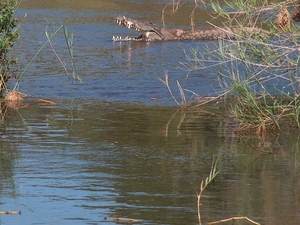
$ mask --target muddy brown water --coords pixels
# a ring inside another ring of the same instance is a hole
[[[184,86],[205,95],[217,89],[215,82],[215,71],[206,71],[191,73],[186,81],[186,72],[181,69],[179,62],[186,60],[182,50],[188,51],[193,47],[203,48],[217,44],[212,42],[113,43],[110,39],[114,35],[137,34],[114,24],[112,19],[115,15],[124,14],[137,18],[144,18],[159,23],[161,9],[167,2],[131,1],[51,1],[23,0],[17,15],[26,15],[21,24],[21,41],[15,52],[22,68],[27,63],[45,41],[45,30],[52,31],[63,22],[74,35],[74,53],[77,72],[83,80],[83,84],[76,83],[67,77],[50,47],[44,49],[29,68],[21,82],[19,90],[28,94],[55,101],[56,105],[37,104],[36,99],[25,100],[19,110],[5,109],[0,126],[1,131],[0,172],[0,211],[22,211],[22,215],[0,215],[0,224],[118,224],[105,218],[118,217],[138,219],[143,224],[197,224],[196,195],[199,189],[200,181],[208,175],[213,157],[218,157],[218,167],[220,171],[214,183],[205,190],[202,200],[201,213],[204,223],[236,216],[246,216],[262,224],[300,224],[299,171],[299,134],[293,130],[269,135],[264,138],[244,135],[237,137],[235,130],[237,124],[229,117],[223,115],[218,105],[209,108],[186,111],[178,109],[164,86],[157,80],[168,70],[175,96],[180,96],[176,89],[176,80],[180,80]],[[68,58],[63,37],[60,33],[52,42],[56,50],[67,63]],[[189,8],[183,8],[182,17],[169,18],[169,26],[188,27],[187,15]],[[198,21],[199,26],[204,26],[207,19],[199,16]],[[258,150],[268,151],[275,154],[266,154],[261,151],[255,151],[251,146]]]

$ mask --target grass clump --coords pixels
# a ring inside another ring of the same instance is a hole
[[[236,95],[236,102],[232,106],[232,114],[241,121],[241,129],[254,128],[258,134],[264,134],[269,130],[278,130],[282,129],[283,125],[290,121],[299,128],[299,106],[298,102],[299,90],[299,81],[300,79],[298,69],[299,64],[298,29],[290,24],[291,19],[287,8],[293,10],[296,1],[276,1],[271,4],[264,0],[248,1],[236,1],[238,0],[227,3],[227,7],[236,10],[233,17],[228,18],[228,24],[238,24],[251,26],[262,30],[262,34],[268,32],[269,36],[240,36],[234,41],[230,41],[222,40],[225,46],[225,50],[217,52],[221,63],[226,61],[227,71],[235,70],[235,73],[223,73],[231,94]],[[215,11],[220,15],[224,15],[227,13],[219,6],[220,11]]]
[[[254,128],[257,134],[265,134],[268,129],[277,130],[275,129],[280,129],[280,125],[279,121],[281,117],[283,117],[283,107],[282,101],[279,101],[279,99],[272,96],[264,93],[256,95],[249,90],[247,83],[235,83],[233,88],[234,98],[237,102],[235,104],[231,104],[232,108],[232,113],[235,117],[239,119],[241,123],[241,130],[249,128]]]
[[[281,130],[288,124],[288,125],[300,128],[299,114],[300,76],[299,72],[300,58],[300,50],[299,43],[300,31],[297,24],[300,20],[300,4],[299,0],[290,0],[286,1],[278,0],[273,1],[261,0],[251,0],[247,1],[235,0],[230,1],[204,1],[203,6],[209,5],[213,11],[212,16],[215,18],[221,18],[223,25],[219,27],[210,23],[215,29],[223,29],[228,26],[235,34],[235,40],[227,40],[220,38],[214,49],[207,49],[205,53],[197,53],[196,57],[194,53],[187,57],[188,61],[185,65],[189,71],[194,70],[202,70],[214,67],[218,73],[216,77],[219,81],[222,91],[218,95],[223,96],[227,95],[231,106],[231,114],[240,121],[240,130],[254,129],[259,134],[263,134],[268,131]],[[253,33],[248,31],[253,29]]]

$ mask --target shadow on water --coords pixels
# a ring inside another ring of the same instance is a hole
[[[221,171],[214,183],[205,190],[201,205],[203,222],[218,220],[234,216],[247,216],[263,224],[299,224],[300,197],[298,193],[299,181],[299,134],[292,130],[285,133],[270,134],[264,138],[249,136],[239,136],[235,133],[237,124],[217,105],[186,111],[177,108],[165,87],[156,78],[168,70],[172,81],[179,80],[184,87],[199,91],[203,96],[217,91],[215,71],[202,71],[190,74],[186,81],[186,72],[179,68],[179,62],[186,60],[183,51],[198,45],[200,50],[208,46],[213,47],[215,42],[200,42],[112,43],[111,37],[121,32],[125,36],[133,32],[114,25],[112,17],[125,11],[137,18],[145,18],[158,23],[164,1],[154,4],[148,1],[53,1],[24,0],[18,14],[28,14],[21,27],[22,36],[20,45],[15,53],[24,67],[46,39],[44,33],[46,26],[50,30],[57,24],[64,23],[74,35],[77,72],[84,81],[82,85],[69,81],[49,47],[44,50],[30,67],[20,86],[20,91],[55,101],[57,105],[40,105],[33,101],[25,101],[18,110],[4,108],[0,125],[1,138],[0,145],[1,178],[0,189],[0,210],[22,210],[22,216],[0,216],[0,224],[116,224],[116,222],[105,220],[105,217],[128,217],[143,220],[143,224],[197,224],[196,197],[201,179],[208,175],[213,156],[219,156],[218,167]],[[58,35],[52,42],[64,60],[68,60],[63,37]],[[173,25],[185,26],[185,17],[173,19]],[[199,23],[203,25],[207,19],[203,17]],[[151,101],[152,96],[159,100]],[[174,85],[174,93],[178,96]]]

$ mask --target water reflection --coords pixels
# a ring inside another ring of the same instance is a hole
[[[202,202],[202,216],[204,221],[212,221],[238,215],[247,216],[266,224],[277,224],[273,221],[287,222],[283,215],[289,214],[289,220],[298,221],[296,210],[300,201],[296,192],[299,181],[298,144],[291,141],[291,134],[280,134],[261,140],[245,137],[239,140],[233,133],[229,134],[225,116],[201,110],[195,111],[179,111],[175,108],[149,107],[133,105],[124,105],[95,102],[82,102],[60,102],[55,106],[40,106],[32,104],[28,107],[22,108],[16,114],[13,108],[6,121],[14,118],[14,123],[7,126],[3,133],[10,139],[2,139],[2,145],[6,152],[1,165],[5,175],[1,178],[7,181],[1,185],[2,207],[6,210],[23,210],[22,216],[4,217],[3,224],[18,223],[25,220],[31,223],[47,224],[51,223],[70,224],[68,223],[84,224],[108,222],[103,218],[116,216],[143,219],[145,224],[196,224],[196,195],[201,180],[207,176],[213,155],[219,155],[219,167],[221,171],[213,185],[206,190]],[[283,152],[267,155],[255,150],[252,147],[266,151],[275,151],[280,146]]]

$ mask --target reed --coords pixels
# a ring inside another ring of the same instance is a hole
[[[72,69],[72,72],[73,80],[76,80],[82,83],[82,81],[80,77],[76,72],[75,68],[74,57],[73,49],[74,43],[74,38],[73,33],[68,32],[67,27],[65,26],[63,26],[64,35],[66,42],[70,58],[71,65]]]
[[[198,224],[201,225],[202,225],[200,209],[201,201],[201,197],[204,191],[214,180],[220,171],[218,170],[217,172],[217,165],[218,157],[217,160],[213,159],[209,175],[203,180],[201,181],[199,191],[197,195],[197,206],[198,220]],[[260,225],[261,224],[247,217],[243,216],[236,217],[238,216],[234,216],[229,218],[211,222],[206,223],[210,225],[224,223],[228,222],[232,222],[233,225],[235,221],[244,220],[256,225]]]
[[[230,96],[228,102],[231,106],[231,112],[240,122],[240,131],[244,130],[253,129],[259,134],[264,134],[270,130],[280,130],[287,124],[300,128],[299,113],[300,78],[299,69],[300,61],[298,41],[299,43],[299,30],[291,20],[289,11],[299,11],[298,0],[279,1],[255,0],[244,1],[240,0],[235,0],[231,1],[210,1],[214,16],[222,18],[223,25],[230,28],[235,35],[235,40],[227,40],[219,39],[219,43],[215,45],[215,49],[209,48],[204,52],[198,52],[197,48],[191,50],[187,55],[187,63],[182,63],[188,71],[195,70],[203,70],[214,67],[216,70],[216,76],[222,89],[220,96]],[[208,24],[218,29],[223,29],[210,23]],[[254,31],[250,33],[244,27],[250,28]],[[292,19],[296,18],[294,12]]]
[[[202,224],[201,219],[200,207],[201,203],[201,199],[203,191],[206,189],[209,184],[213,181],[220,171],[217,171],[216,169],[218,160],[213,160],[212,163],[210,172],[208,177],[201,181],[199,191],[197,195],[197,203],[198,221],[199,225],[201,225]]]
[[[171,95],[175,103],[179,106],[183,108],[187,108],[193,101],[194,96],[197,96],[196,93],[193,92],[187,89],[182,88],[182,87],[179,81],[177,79],[176,81],[177,87],[180,94],[180,99],[182,100],[177,100],[177,99],[174,94],[171,88],[169,80],[169,75],[167,71],[165,71],[165,75],[164,79],[163,79],[159,77],[158,78],[166,87]],[[191,97],[188,99],[187,100],[186,92],[187,92],[191,93]]]
[[[14,91],[18,87],[21,80],[27,71],[30,66],[39,54],[46,46],[50,41],[58,32],[63,26],[62,24],[61,26],[59,26],[53,34],[51,34],[50,38],[49,36],[46,42],[41,46],[28,63],[20,74],[13,89]]]
[[[67,75],[69,76],[68,70],[66,69],[65,64],[58,55],[55,50],[51,42],[51,41],[54,37],[58,35],[59,31],[63,30],[65,39],[66,39],[67,47],[70,57],[72,69],[72,73],[73,79],[78,81],[82,84],[82,81],[80,77],[76,74],[75,69],[74,59],[73,50],[73,35],[68,32],[66,27],[64,25],[60,25],[53,33],[49,34],[48,31],[44,31],[47,38],[47,40],[36,52],[28,63],[20,74],[13,89],[13,91],[17,89],[21,80],[27,71],[30,66],[43,49],[49,44],[56,57],[58,58],[64,69]]]

